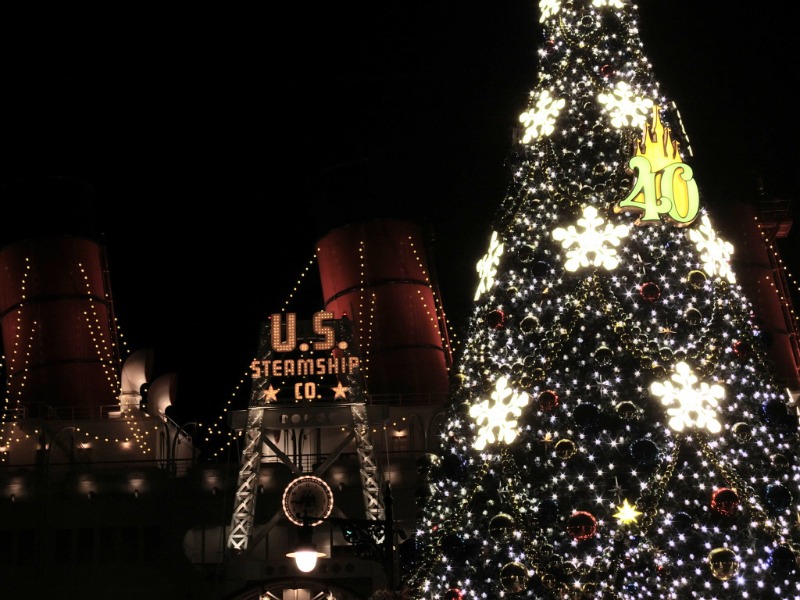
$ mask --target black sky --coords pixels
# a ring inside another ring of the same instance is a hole
[[[445,307],[456,330],[465,323],[475,285],[474,264],[485,250],[490,221],[506,187],[510,132],[535,82],[540,37],[537,1],[410,2],[288,3],[253,10],[216,5],[212,11],[170,9],[10,16],[4,22],[0,176],[6,185],[30,176],[78,177],[93,186],[92,227],[107,245],[116,314],[130,350],[153,347],[157,374],[177,372],[179,403],[213,406],[227,401],[255,350],[260,322],[270,313],[281,309],[320,237],[346,223],[376,218],[410,218],[423,224],[434,234],[433,256]],[[690,0],[650,0],[641,7],[642,38],[663,92],[678,104],[695,153],[695,175],[712,210],[723,210],[729,198],[754,198],[760,184],[769,196],[798,198],[798,88],[800,84],[798,3],[773,0],[747,5]],[[73,205],[12,206],[7,194],[3,200],[2,243],[53,227],[79,229],[88,211]],[[321,308],[318,288],[310,284],[299,312]]]

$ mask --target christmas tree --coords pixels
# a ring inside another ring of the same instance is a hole
[[[456,600],[463,598],[638,599],[799,598],[797,419],[789,409],[790,394],[777,383],[750,306],[730,266],[733,246],[718,234],[695,177],[677,107],[662,94],[643,51],[637,25],[637,7],[626,0],[542,0],[539,4],[544,38],[540,49],[538,81],[520,121],[521,137],[510,184],[493,222],[488,250],[478,265],[479,283],[438,452],[419,464],[426,483],[416,537],[406,545],[404,577],[414,597]]]

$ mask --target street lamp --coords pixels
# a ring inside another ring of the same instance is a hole
[[[318,552],[316,546],[312,541],[312,537],[313,529],[311,525],[304,525],[299,528],[298,542],[294,550],[286,554],[287,557],[294,558],[296,566],[301,572],[308,573],[314,570],[318,559],[327,556],[322,552]]]
[[[339,526],[346,541],[355,546],[359,557],[378,561],[382,563],[386,574],[388,588],[394,591],[396,578],[395,568],[394,523],[391,490],[387,482],[384,493],[385,519],[350,519],[331,517],[302,517],[304,524],[299,529],[298,542],[294,550],[285,555],[294,559],[297,567],[301,572],[307,573],[313,571],[319,558],[327,555],[319,552],[311,540],[313,525],[323,521]],[[375,541],[382,537],[382,543]]]

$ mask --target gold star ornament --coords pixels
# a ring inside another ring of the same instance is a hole
[[[625,499],[622,506],[618,507],[618,512],[613,515],[621,524],[628,524],[635,523],[638,517],[644,514],[636,509],[635,505],[630,505],[626,499]]]

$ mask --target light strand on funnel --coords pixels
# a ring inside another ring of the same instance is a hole
[[[754,219],[757,223],[763,242],[776,263],[775,275],[779,275],[779,272],[784,274],[788,288],[789,280],[794,285],[796,290],[800,291],[800,286],[795,278],[782,259],[777,245],[769,235],[766,227],[762,225],[757,216]],[[798,318],[793,305],[792,299],[786,295],[790,293],[790,289],[782,290],[775,286],[774,276],[770,282],[770,286],[774,288],[783,309],[791,315],[792,322],[796,329],[798,325]]]
[[[364,302],[364,293],[368,288],[368,283],[366,279],[367,259],[365,253],[366,248],[364,240],[360,240],[358,249],[359,255],[359,289],[362,293],[360,300],[359,311],[357,315],[353,315],[354,323],[360,320],[363,324],[366,321],[366,328],[359,328],[359,341],[358,339],[359,350],[362,355],[363,361],[362,373],[365,385],[368,390],[368,384],[370,372],[370,357],[373,338],[372,339],[375,319],[375,303],[376,299],[374,294],[368,294],[369,308],[366,308]],[[366,320],[364,318],[365,311],[368,315]]]
[[[111,393],[115,395],[120,386],[118,370],[118,366],[114,364],[114,355],[111,340],[106,339],[103,324],[94,302],[91,302],[91,314],[87,311],[83,312],[84,320],[97,355],[108,382]],[[83,264],[79,262],[78,267],[83,277],[83,282],[87,296],[91,298],[94,297],[90,281]],[[106,317],[106,325],[110,325]]]
[[[114,316],[114,321],[115,327],[117,331],[117,335],[119,346],[120,357],[127,358],[132,352],[130,348],[128,347],[122,327],[118,319]]]
[[[27,349],[22,351],[20,347],[22,343],[21,318],[21,307],[17,312],[14,343],[10,357],[3,357],[5,366],[14,370],[6,373],[6,391],[4,399],[4,409],[0,418],[0,426],[5,437],[5,427],[9,415],[13,415],[11,421],[16,422],[16,410],[20,408],[20,398],[27,379],[29,357],[32,348],[33,332],[26,336]],[[27,297],[25,292],[26,288],[26,283],[31,271],[30,259],[25,257],[25,269],[20,282],[20,303],[24,302]],[[6,453],[11,445],[12,439],[10,435],[6,438],[0,439],[0,446],[6,447]],[[18,383],[16,398],[12,398],[12,387],[13,383]],[[37,326],[36,321],[32,325]]]
[[[435,314],[432,315],[427,305],[426,300],[418,289],[417,295],[431,322],[436,328],[436,332],[441,340],[444,349],[447,354],[452,354],[454,350],[450,342],[450,337],[442,334],[449,331],[451,336],[455,335],[446,317],[443,305],[437,291],[433,286],[429,274],[425,268],[425,261],[418,251],[411,236],[408,237],[409,245],[420,270],[424,274],[425,280],[434,300],[434,308]]]

